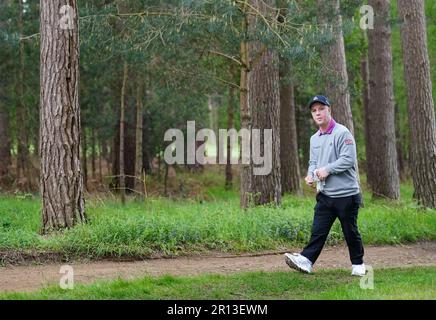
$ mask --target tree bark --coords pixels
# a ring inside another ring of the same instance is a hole
[[[125,132],[125,94],[128,72],[128,63],[124,60],[123,71],[123,79],[121,93],[120,116],[120,128],[119,151],[119,178],[120,192],[121,200],[122,204],[125,204],[125,171],[124,162]]]
[[[368,56],[369,78],[369,102],[365,116],[367,132],[366,141],[367,175],[370,177],[372,193],[376,197],[384,197],[392,199],[398,199],[400,195],[395,133],[395,115],[393,85],[392,70],[392,60],[390,14],[390,0],[369,0],[369,5],[373,7],[375,15],[374,29],[368,29]]]
[[[40,188],[42,199],[42,218],[43,232],[73,226],[77,223],[86,221],[83,188],[83,180],[79,155],[80,151],[80,128],[79,85],[79,57],[78,14],[77,1],[54,0],[50,1],[40,0],[40,34],[41,40],[40,65],[41,79],[40,102],[41,109],[40,134],[41,175]],[[61,28],[59,10],[62,6],[68,4],[71,24],[68,29]]]
[[[91,128],[91,161],[92,179],[95,180],[96,178],[96,144],[95,129],[93,128]]]
[[[219,107],[217,94],[211,94],[213,95],[209,95],[208,99],[209,121],[209,126],[215,133],[218,137],[218,107]],[[219,163],[219,140],[217,141],[212,141],[212,145],[214,142],[215,144],[213,147],[215,148],[215,160],[218,165]],[[208,143],[210,143],[209,140]]]
[[[117,115],[118,121],[118,125],[117,125],[115,134],[114,137],[113,135],[111,152],[112,172],[113,179],[111,179],[110,186],[110,187],[114,189],[118,192],[119,188],[119,172],[120,164],[119,166],[120,153],[119,149],[120,145],[120,129],[119,118],[120,114],[119,111]],[[120,91],[118,87],[118,91]]]
[[[87,144],[86,131],[84,127],[84,125],[82,125],[82,131],[81,129],[82,139],[82,143],[81,141],[82,149],[82,161],[83,179],[84,189],[87,190],[88,190],[88,172],[87,167],[88,169],[87,162]]]
[[[0,100],[0,139],[2,142],[0,145],[0,183],[4,182],[6,176],[8,176],[11,163],[11,142],[9,130],[9,116],[8,112],[5,107]]]
[[[271,145],[266,147],[271,148],[271,159],[264,159],[271,162],[271,172],[265,175],[255,174],[254,170],[255,166],[253,162],[253,152],[251,153],[249,169],[243,173],[251,175],[251,178],[243,174],[242,178],[247,180],[243,182],[242,197],[242,207],[245,208],[252,204],[258,205],[272,202],[279,206],[281,202],[280,152],[280,109],[278,57],[277,53],[269,49],[259,41],[251,41],[248,44],[249,71],[248,78],[248,102],[249,114],[248,118],[252,122],[247,127],[251,129],[259,129],[261,132],[259,150],[263,151],[265,144],[264,130],[268,129],[272,130],[272,141]],[[250,1],[251,8],[255,8],[261,15],[270,15],[274,13],[273,9],[275,1],[270,0],[266,1],[254,0]],[[256,34],[258,22],[261,19],[255,11],[251,11],[248,15],[248,32],[252,35]],[[253,134],[251,130],[251,141],[253,138]],[[244,124],[247,128],[246,118]],[[240,114],[246,113],[246,110]]]
[[[103,182],[102,164],[103,151],[103,147],[101,139],[99,142],[99,153],[98,157],[99,171],[99,181],[101,185]]]
[[[368,153],[371,153],[371,149],[372,145],[368,143],[370,134],[370,131],[368,127],[369,119],[368,120],[369,112],[369,77],[368,60],[367,56],[364,56],[361,61],[361,76],[363,85],[362,92],[362,98],[364,113],[364,124],[365,122],[364,130],[366,146],[366,165],[365,169],[367,173],[367,184],[371,187],[372,183],[371,181],[372,175],[368,175]]]
[[[246,13],[242,22],[242,33],[244,38],[240,46],[240,53],[242,65],[240,79],[240,107],[241,129],[251,130],[251,114],[248,102],[248,82],[249,72],[248,41],[248,17]],[[251,192],[252,180],[252,169],[250,164],[241,162],[241,169],[240,204],[242,208],[247,208],[249,203],[249,193]],[[242,8],[242,12],[246,12],[247,8],[246,4],[244,3]],[[249,148],[251,153],[251,139]],[[239,158],[242,160],[242,153]],[[243,151],[241,147],[239,151]]]
[[[233,185],[232,165],[231,162],[232,152],[231,148],[230,137],[227,137],[227,148],[226,153],[227,151],[226,164],[226,174],[225,187],[227,190],[232,189]],[[227,113],[227,130],[234,128],[234,112],[235,108],[234,105],[235,93],[235,89],[232,85],[229,88],[228,104]]]
[[[298,195],[302,194],[300,170],[298,152],[298,148],[296,124],[294,88],[289,78],[291,71],[290,61],[282,57],[280,67],[280,136],[280,150],[281,176],[282,194],[286,192],[294,193]]]
[[[301,150],[302,154],[302,158],[300,162],[300,168],[304,168],[302,169],[306,175],[309,162],[310,152],[309,147],[310,149],[310,145],[308,142],[310,138],[314,131],[312,129],[314,125],[312,120],[310,116],[308,116],[308,109],[306,103],[297,105],[296,106],[297,134],[298,145]]]
[[[136,108],[133,104],[130,108],[127,104],[125,107],[125,124],[124,133],[125,137],[124,144],[124,166],[125,184],[126,192],[132,192],[135,188],[135,178],[134,180],[135,172],[136,155],[135,151],[136,143],[135,139],[136,131]],[[125,101],[127,102],[131,100],[127,97],[126,97]],[[132,82],[134,85],[135,81]]]
[[[164,182],[164,196],[167,197],[168,197],[168,178],[169,166],[165,161],[165,165]]]
[[[331,24],[333,35],[333,42],[320,52],[325,71],[324,72],[326,85],[325,86],[326,95],[332,104],[332,114],[337,122],[347,127],[354,136],[354,128],[351,110],[350,99],[350,95],[348,89],[348,78],[342,27],[342,18],[340,14],[340,0],[327,1],[323,0],[318,0],[319,13],[318,17],[320,24],[326,26]]]
[[[143,163],[143,143],[142,139],[143,135],[143,100],[142,102],[143,94],[143,80],[142,76],[138,74],[137,80],[136,103],[136,135],[135,140],[136,144],[135,151],[136,155],[135,156],[135,189],[139,194],[143,193],[143,184],[141,180],[142,175]]]
[[[407,176],[406,171],[406,161],[405,157],[404,152],[403,140],[401,136],[400,125],[401,127],[400,117],[400,113],[398,104],[396,102],[395,107],[395,118],[396,126],[395,124],[396,130],[396,142],[398,170],[399,172],[400,181],[405,181]]]
[[[30,178],[31,180],[29,169],[29,154],[27,130],[27,117],[26,106],[24,102],[24,72],[25,68],[24,45],[24,41],[20,41],[19,46],[19,58],[20,64],[18,76],[17,88],[18,96],[19,96],[17,110],[17,118],[16,116],[18,134],[17,141],[18,141],[17,152],[17,185],[20,190],[25,191],[30,191]],[[19,10],[18,25],[21,38],[24,36],[23,25],[23,13],[24,9],[23,4],[23,0],[19,0]]]
[[[109,141],[104,140],[103,143],[103,154],[105,153],[107,154],[103,155],[103,160],[104,158],[107,165],[107,174],[109,175],[112,171],[112,166],[114,155],[113,157],[114,152],[114,148],[109,146],[111,144],[107,142]]]
[[[101,154],[103,159],[106,163],[110,163],[111,162],[111,158],[110,154],[109,147],[107,140],[104,138],[102,138],[101,141]]]
[[[434,103],[432,95],[432,85],[430,75],[430,68],[427,44],[427,38],[424,8],[424,0],[397,0],[399,16],[404,21],[400,28],[404,67],[404,75],[407,89],[410,141],[410,164],[415,192],[414,196],[421,205],[432,208],[436,208],[436,133]]]

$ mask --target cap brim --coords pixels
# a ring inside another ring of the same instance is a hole
[[[309,105],[309,108],[311,108],[313,104],[318,103],[319,103],[326,106],[330,107],[330,105],[324,103],[323,101],[315,100],[316,101],[312,101]]]

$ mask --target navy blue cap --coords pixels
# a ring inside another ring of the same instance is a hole
[[[310,100],[309,107],[310,109],[312,105],[317,102],[327,106],[331,107],[329,100],[325,96],[321,95],[318,95],[314,97]]]

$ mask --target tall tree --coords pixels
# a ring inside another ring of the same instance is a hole
[[[227,130],[234,128],[234,114],[235,106],[234,108],[235,98],[235,86],[229,86],[228,104],[227,111]],[[233,186],[233,179],[231,159],[232,155],[231,145],[231,141],[230,137],[227,137],[227,148],[226,153],[227,151],[226,164],[226,176],[225,185],[226,189],[231,189]],[[232,67],[232,71],[235,69]]]
[[[318,0],[319,13],[318,16],[319,22],[325,31],[330,29],[332,33],[332,43],[321,50],[321,56],[325,71],[325,88],[326,94],[332,103],[332,114],[337,121],[345,126],[354,134],[354,128],[351,110],[350,100],[350,96],[348,88],[348,78],[344,42],[342,27],[342,17],[340,14],[340,0],[324,1],[326,0]]]
[[[251,130],[251,114],[248,101],[248,84],[250,67],[249,62],[248,29],[248,23],[247,2],[241,5],[241,11],[245,13],[243,18],[241,27],[243,38],[240,45],[241,68],[240,83],[240,107],[241,129]],[[244,208],[248,207],[249,203],[249,194],[251,190],[252,180],[252,169],[250,164],[245,161],[242,161],[241,168],[240,205]],[[240,159],[243,160],[242,155],[242,145],[240,151]],[[251,151],[251,146],[249,146],[249,147]]]
[[[95,180],[96,178],[96,143],[95,127],[91,128],[91,161],[92,179]]]
[[[2,142],[0,145],[0,183],[2,182],[8,173],[11,165],[11,149],[10,122],[9,112],[6,106],[5,100],[6,100],[7,85],[7,81],[6,77],[1,77],[0,80],[0,138]],[[2,58],[5,57],[5,61],[9,60],[8,58],[12,56],[6,44],[3,40],[0,44],[0,52],[2,52]],[[3,3],[0,3],[0,7],[3,13],[7,12],[10,8],[10,1],[3,1]],[[0,66],[0,71],[2,74],[6,74],[6,70],[8,69],[9,65],[3,62]],[[0,27],[3,31],[7,26],[7,19],[0,19]]]
[[[280,150],[280,106],[278,54],[269,48],[259,40],[251,40],[247,43],[243,43],[243,63],[246,63],[248,57],[248,73],[240,75],[247,82],[240,86],[242,91],[248,89],[247,100],[241,106],[242,127],[250,130],[257,129],[261,131],[259,150],[271,149],[271,158],[264,161],[270,161],[271,171],[268,175],[255,174],[255,166],[253,162],[253,147],[250,157],[250,164],[243,169],[241,176],[241,204],[243,208],[253,204],[257,205],[272,202],[276,204],[281,204]],[[252,37],[256,35],[261,24],[262,16],[270,16],[274,14],[275,1],[250,0],[248,9],[247,28],[248,34]],[[272,129],[272,145],[265,144],[265,129]],[[251,134],[251,141],[254,135]],[[268,155],[267,151],[264,156]]]
[[[82,168],[82,176],[84,188],[86,190],[88,190],[88,184],[87,155],[87,139],[85,127],[82,120],[82,125],[81,136],[82,134],[81,141],[81,146],[82,152],[81,156]]]
[[[367,107],[365,118],[368,133],[366,139],[367,174],[370,178],[372,191],[374,196],[385,197],[392,199],[398,199],[400,183],[397,162],[397,157],[395,133],[395,115],[393,83],[390,13],[390,0],[369,0],[368,4],[373,7],[375,15],[374,28],[368,30],[368,57],[369,79],[369,103]]]
[[[135,152],[135,190],[140,193],[142,193],[143,187],[140,179],[142,174],[143,164],[143,143],[142,139],[143,135],[143,84],[144,86],[142,74],[137,74],[136,95],[136,128],[135,145],[136,143]]]
[[[279,68],[280,84],[280,151],[281,179],[282,193],[287,192],[298,194],[302,194],[300,170],[298,151],[298,143],[296,121],[295,88],[291,80],[291,59],[281,56]],[[280,8],[280,13],[278,21],[282,25],[287,14],[285,1],[277,1]]]
[[[396,102],[395,107],[395,118],[396,138],[396,142],[398,170],[399,174],[400,181],[404,181],[406,178],[407,173],[406,172],[407,161],[405,157],[404,150],[404,139],[402,139],[401,135],[400,124],[401,126],[400,117],[400,112],[398,104]]]
[[[217,136],[218,134],[219,126],[218,121],[219,109],[219,96],[216,94],[211,94],[213,95],[209,95],[208,99],[209,121],[209,127],[214,131]],[[218,165],[219,161],[219,150],[220,146],[219,144],[219,140],[217,141],[210,141],[212,142],[212,146],[215,147],[215,152],[216,162]]]
[[[361,76],[363,85],[362,92],[362,100],[364,112],[364,120],[365,124],[369,123],[369,118],[368,120],[369,112],[369,77],[368,58],[366,54],[361,60]],[[364,125],[364,130],[365,142],[367,142],[370,138],[371,133],[369,129],[368,125]],[[371,187],[372,183],[371,178],[372,180],[373,175],[367,174],[367,184]],[[366,143],[366,154],[371,153],[372,144]],[[367,167],[369,166],[368,161],[368,157],[367,155],[366,166]]]
[[[26,106],[24,102],[24,80],[25,64],[24,41],[20,39],[19,48],[19,70],[17,80],[18,106],[17,107],[17,118],[16,116],[18,134],[17,139],[18,144],[17,151],[17,184],[20,189],[26,191],[30,190],[31,178],[29,170],[30,163],[29,158],[29,152],[28,139],[26,127],[27,121],[27,113]],[[24,35],[23,17],[24,11],[23,0],[19,0],[18,26],[21,39]]]
[[[280,126],[280,156],[282,193],[287,192],[298,194],[302,193],[298,151],[296,121],[295,104],[294,87],[289,78],[291,72],[289,59],[283,58],[285,59],[281,59],[280,70]]]
[[[415,192],[414,195],[419,203],[427,207],[436,208],[436,132],[434,102],[432,95],[432,85],[430,75],[430,68],[427,44],[427,38],[424,8],[424,0],[397,0],[398,10],[402,23],[400,30],[404,65],[404,74],[407,90],[410,140],[410,164]]]
[[[125,202],[125,196],[126,192],[125,187],[125,158],[124,154],[125,150],[125,94],[127,82],[128,72],[128,65],[127,61],[124,61],[123,68],[123,78],[121,92],[120,110],[119,141],[119,173],[120,189],[121,201],[123,205]]]
[[[79,49],[77,0],[54,0],[50,1],[40,0],[40,36],[41,40],[40,51],[40,105],[41,109],[40,134],[41,177],[40,182],[40,190],[42,198],[42,211],[43,233],[50,230],[74,226],[78,222],[85,221],[85,206],[83,190],[83,181],[79,156],[80,150],[80,132],[79,83]]]
[[[9,129],[9,115],[7,110],[1,101],[2,97],[2,91],[1,93],[2,88],[0,86],[0,138],[2,142],[0,145],[0,184],[4,178],[9,172],[10,167],[11,163],[11,143]]]

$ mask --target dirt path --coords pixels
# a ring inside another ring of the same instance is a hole
[[[281,253],[272,253],[268,254],[247,256],[248,255],[234,256],[186,257],[171,259],[153,259],[131,262],[124,262],[104,261],[85,263],[70,263],[74,270],[74,283],[89,283],[97,280],[121,278],[128,279],[146,275],[157,276],[165,274],[178,275],[195,275],[203,273],[216,273],[225,274],[248,271],[284,271],[295,272],[286,265]],[[392,246],[365,246],[365,263],[375,268],[419,266],[436,266],[436,242],[423,242],[417,244]],[[60,271],[61,264],[48,264],[50,265],[0,267],[0,291],[32,291],[49,284],[58,284],[61,276]],[[350,268],[350,263],[348,257],[348,249],[344,246],[325,247],[315,266],[315,270],[331,268]],[[294,252],[299,250],[290,250]]]

